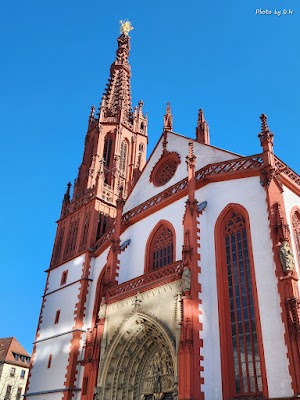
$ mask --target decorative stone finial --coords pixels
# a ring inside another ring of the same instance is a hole
[[[129,20],[120,20],[120,33],[125,35],[128,36],[129,32],[133,30],[134,28]]]
[[[173,121],[171,111],[170,103],[169,102],[167,103],[166,112],[164,116],[164,128],[165,132],[167,130],[172,131],[173,127]]]
[[[261,120],[261,131],[258,136],[262,145],[266,142],[267,143],[271,143],[269,144],[273,145],[273,142],[274,136],[272,132],[270,132],[267,121],[268,118],[266,114],[261,114],[260,118]]]
[[[70,203],[70,191],[72,184],[69,182],[68,181],[66,193],[64,195],[63,202],[63,206],[64,206]]]
[[[199,110],[198,117],[198,123],[202,123],[204,120],[204,113],[203,109],[200,108]]]
[[[194,165],[195,167],[195,163],[196,157],[194,153],[194,146],[193,141],[189,141],[188,146],[188,154],[186,158],[187,161],[186,161],[188,165]]]
[[[208,124],[205,120],[204,113],[203,109],[201,108],[198,113],[198,117],[196,131],[196,141],[202,143],[206,144],[210,144],[209,129]]]
[[[95,105],[91,106],[90,117],[89,115],[89,120],[94,120],[95,110],[95,106],[93,106]]]
[[[267,122],[267,118],[268,118],[266,114],[261,114],[260,118],[261,120],[261,129],[262,133],[265,133],[270,132],[269,129]]]

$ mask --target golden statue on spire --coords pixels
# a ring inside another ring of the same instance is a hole
[[[121,34],[128,35],[128,33],[134,29],[130,21],[128,20],[121,20],[119,21],[120,23],[120,30]]]

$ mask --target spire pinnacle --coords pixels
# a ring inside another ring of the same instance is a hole
[[[269,143],[272,145],[273,145],[274,139],[274,134],[271,132],[270,132],[267,121],[268,118],[266,114],[261,114],[260,118],[261,120],[261,131],[258,136],[263,147],[264,143]]]
[[[95,106],[93,106],[95,105],[91,106],[91,112],[90,110],[89,120],[92,121],[94,120],[95,110]]]
[[[170,102],[168,102],[166,108],[166,112],[164,116],[164,128],[163,126],[164,131],[172,131],[173,129],[173,120],[171,112]]]
[[[196,141],[202,143],[206,144],[210,144],[209,129],[208,124],[205,119],[203,109],[200,109],[198,114],[198,118],[196,130]]]
[[[258,135],[263,152],[263,162],[265,166],[270,167],[274,167],[275,163],[274,156],[274,151],[273,146],[274,140],[274,136],[272,132],[271,133],[268,126],[267,119],[268,117],[264,114],[263,113],[260,117],[261,121],[261,131]]]
[[[67,187],[66,193],[64,194],[63,203],[63,207],[70,203],[70,192],[71,186],[72,186],[70,182],[68,182]]]
[[[133,28],[129,21],[125,20],[126,21],[120,21],[121,26],[120,28],[121,34],[118,38],[118,47],[116,53],[116,58],[110,69],[110,75],[105,92],[104,92],[101,104],[101,110],[103,110],[103,114],[101,118],[115,118],[132,124],[131,96],[130,81],[131,72],[130,71],[130,66],[128,60],[130,48],[130,37],[128,34]]]

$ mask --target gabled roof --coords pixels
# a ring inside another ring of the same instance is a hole
[[[194,146],[194,152],[196,156],[196,171],[207,165],[218,162],[231,160],[241,156],[235,153],[224,150],[207,144],[201,143],[187,137],[171,131],[166,131],[161,136],[157,144],[151,154],[143,170],[132,191],[128,197],[124,206],[124,213],[130,210],[168,188],[178,182],[187,177],[186,158],[188,151],[189,142],[192,141]],[[164,154],[164,152],[178,154],[181,161],[179,164],[175,174],[165,185],[157,187],[151,183],[151,174],[157,164]]]
[[[23,362],[19,359],[18,361],[15,359],[14,354],[16,354],[27,357],[31,357],[30,355],[13,336],[9,338],[0,338],[0,363],[4,362],[11,363],[17,365],[29,367],[29,363]]]

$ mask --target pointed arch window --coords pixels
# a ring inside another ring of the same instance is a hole
[[[218,272],[220,323],[220,333],[224,399],[231,398],[232,396],[257,395],[263,392],[262,376],[257,324],[258,324],[254,301],[254,286],[251,269],[251,262],[252,258],[245,218],[241,213],[230,210],[224,219],[216,238],[220,247],[218,266]]]
[[[111,134],[107,134],[105,138],[103,152],[104,169],[105,181],[107,183],[109,183],[111,166],[112,152],[113,139]]]
[[[299,211],[295,211],[292,217],[292,224],[294,237],[296,246],[296,250],[298,262],[298,267],[300,264],[300,215]]]
[[[174,236],[172,230],[168,227],[162,224],[156,231],[150,243],[149,250],[149,264],[148,268],[150,271],[158,269],[174,262]]]
[[[128,147],[126,139],[125,141],[124,139],[121,143],[120,153],[120,157],[119,170],[121,176],[125,176],[126,172],[126,163]]]

